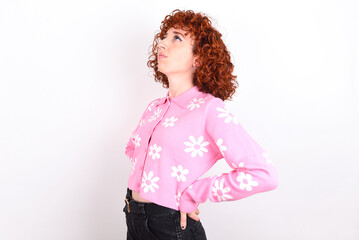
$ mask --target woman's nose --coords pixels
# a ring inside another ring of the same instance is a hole
[[[165,47],[163,43],[164,42],[160,42],[158,45],[158,49],[161,50],[159,49],[164,50],[165,48]]]
[[[165,49],[166,47],[166,43],[165,45],[164,39],[162,40],[158,43],[158,49]]]

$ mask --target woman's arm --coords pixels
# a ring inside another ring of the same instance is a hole
[[[153,110],[154,102],[158,99],[155,99],[148,104],[146,108],[142,114],[140,119],[135,129],[132,133],[130,138],[127,143],[125,149],[125,153],[130,159],[133,158],[134,151],[136,146],[136,141],[138,141],[138,139],[136,138],[140,137],[136,134],[138,130],[144,123],[145,119],[145,115],[149,112]]]
[[[193,184],[184,191],[180,199],[180,210],[188,213],[195,211],[199,203],[203,203],[209,198],[211,202],[228,201],[232,201],[247,197],[257,193],[273,190],[278,187],[278,175],[276,169],[269,158],[269,154],[251,137],[241,125],[232,113],[227,110],[223,101],[218,98],[214,98],[208,104],[205,113],[205,122],[206,136],[214,142],[218,152],[226,161],[233,170],[229,172],[195,181]]]

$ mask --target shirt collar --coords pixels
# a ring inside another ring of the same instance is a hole
[[[156,106],[162,104],[163,104],[167,101],[175,102],[177,104],[183,108],[187,108],[188,105],[192,99],[200,95],[201,92],[196,84],[194,86],[177,96],[176,97],[172,97],[170,101],[169,98],[169,89],[167,92],[166,96],[162,98],[161,98],[157,101]]]

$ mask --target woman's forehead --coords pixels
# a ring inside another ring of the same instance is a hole
[[[181,29],[182,28],[178,28],[170,27],[172,28],[168,29],[167,33],[170,32],[175,32],[180,33],[186,36],[190,33],[189,32]]]

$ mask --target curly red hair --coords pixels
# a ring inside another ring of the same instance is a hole
[[[193,78],[193,84],[198,86],[199,90],[203,92],[209,93],[224,100],[231,100],[236,88],[238,87],[237,76],[233,75],[232,74],[234,67],[231,61],[230,54],[221,38],[222,34],[215,29],[211,24],[211,20],[204,14],[196,13],[191,10],[183,11],[176,9],[166,16],[160,27],[161,31],[156,34],[152,46],[152,52],[146,65],[154,70],[154,77],[156,82],[162,82],[163,87],[169,88],[169,83],[166,75],[158,71],[157,47],[159,42],[171,27],[180,28],[190,33],[191,38],[194,39],[193,52],[194,56],[198,56],[197,61],[198,65]]]

